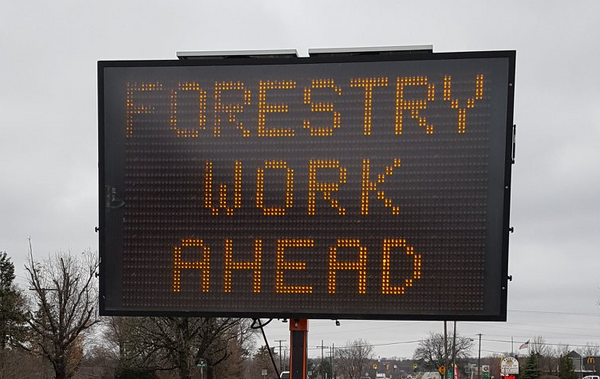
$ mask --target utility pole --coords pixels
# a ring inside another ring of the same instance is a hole
[[[285,340],[275,340],[275,342],[279,343],[279,372],[284,371],[282,365],[282,342],[287,341]]]
[[[444,345],[444,370],[443,379],[447,378],[448,366],[448,361],[447,342],[447,322],[448,321],[444,320],[444,337],[443,341]]]
[[[478,334],[479,338],[478,356],[477,367],[477,378],[475,379],[480,379],[481,377],[481,372],[480,374],[481,367],[480,363],[481,355],[481,340],[482,334],[480,333]]]
[[[455,379],[456,379],[455,375],[456,371],[456,321],[454,321],[453,341],[452,354],[452,362],[453,366],[452,371],[452,378]]]
[[[332,343],[331,354],[331,361],[332,375],[332,379],[336,379],[334,367],[335,357],[335,345],[336,344]]]
[[[321,362],[320,364],[321,378],[325,378],[324,364],[323,366],[324,360],[324,341],[322,340],[320,346],[317,346],[318,348],[320,347],[321,349]]]

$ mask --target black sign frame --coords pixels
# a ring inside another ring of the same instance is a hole
[[[482,52],[440,53],[422,52],[393,52],[334,54],[321,54],[306,58],[298,58],[289,56],[204,58],[199,60],[119,61],[98,61],[99,147],[99,227],[100,265],[100,315],[141,316],[211,316],[267,318],[356,319],[391,320],[446,320],[469,321],[506,321],[508,278],[508,252],[510,225],[511,166],[514,162],[514,134],[513,119],[516,51],[488,51]],[[497,281],[493,286],[495,300],[492,311],[470,313],[447,311],[430,313],[424,310],[418,312],[374,313],[363,310],[338,312],[316,311],[305,312],[296,310],[292,312],[286,309],[283,301],[281,311],[241,310],[231,309],[227,311],[195,308],[185,309],[139,309],[115,306],[114,295],[121,291],[114,291],[115,279],[108,274],[117,267],[123,269],[118,245],[123,245],[124,231],[122,225],[115,225],[107,215],[120,211],[123,206],[119,194],[106,179],[112,172],[124,169],[115,165],[111,157],[119,153],[113,143],[111,126],[107,122],[107,105],[105,88],[106,70],[113,68],[150,68],[162,69],[204,66],[224,67],[249,66],[333,64],[359,62],[363,63],[456,60],[466,59],[505,59],[507,69],[505,122],[503,134],[505,139],[496,143],[504,150],[504,181],[502,191],[502,207],[494,217],[501,217],[501,247],[494,267],[486,266],[486,270],[494,270]]]

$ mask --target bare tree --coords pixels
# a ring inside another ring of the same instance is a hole
[[[434,333],[430,332],[428,338],[420,341],[413,355],[413,359],[422,363],[427,368],[435,370],[444,364],[444,335],[440,333]],[[456,360],[460,360],[468,357],[473,344],[473,340],[469,338],[460,336],[457,333],[456,338],[455,353]],[[450,356],[453,349],[453,336],[450,334],[446,340],[446,350]]]
[[[374,347],[363,339],[356,339],[358,340],[348,341],[344,347],[336,348],[336,353],[339,357],[336,361],[336,371],[342,374],[343,377],[347,379],[357,379],[365,374],[369,362],[373,357]]]
[[[540,336],[534,336],[530,343],[530,348],[531,354],[537,355],[537,363],[539,368],[543,374],[554,375],[558,374],[557,367],[558,369],[561,354],[559,350],[554,348],[546,343],[544,337]]]
[[[572,350],[568,344],[560,343],[555,347],[553,355],[558,357],[565,356]]]
[[[240,376],[242,369],[241,360],[250,353],[245,348],[251,335],[248,320],[228,318],[194,318],[172,317],[154,317],[150,318],[113,318],[108,336],[118,349],[119,367],[123,369],[140,369],[152,371],[176,371],[181,379],[190,379],[199,373],[198,365],[202,362],[206,362],[206,378],[210,379],[214,378]]]
[[[545,341],[544,337],[540,336],[534,336],[532,340],[530,342],[530,350],[532,354],[537,354],[541,356],[549,356],[550,354],[550,349],[549,345]]]
[[[600,353],[600,345],[594,343],[588,342],[587,341],[586,345],[582,349],[582,356],[587,357],[594,356],[598,356]]]
[[[88,251],[83,253],[80,259],[69,253],[59,252],[51,255],[44,262],[35,261],[30,243],[29,259],[25,266],[29,286],[33,293],[33,300],[35,304],[35,309],[29,312],[28,323],[32,337],[29,343],[21,345],[27,350],[41,355],[51,363],[56,379],[69,379],[76,373],[83,358],[83,339],[92,326],[99,322],[96,305],[98,300],[95,276],[98,265],[97,256]]]
[[[107,347],[110,354],[110,358],[114,361],[118,372],[129,369],[143,370],[150,371],[154,369],[155,363],[155,354],[157,350],[144,341],[144,337],[145,333],[144,329],[148,322],[147,318],[139,317],[110,317],[105,319],[104,326],[104,339],[109,343]]]

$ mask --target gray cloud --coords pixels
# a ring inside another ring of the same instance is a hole
[[[514,167],[512,220],[517,232],[511,237],[510,270],[515,279],[510,285],[509,308],[526,311],[509,313],[509,323],[461,323],[466,334],[484,333],[500,340],[518,336],[525,340],[535,332],[553,340],[575,343],[586,342],[572,326],[589,327],[588,340],[600,342],[598,319],[581,314],[600,314],[596,301],[600,298],[599,259],[600,194],[600,77],[598,73],[600,30],[597,21],[600,2],[514,1],[493,3],[475,1],[408,3],[391,1],[370,2],[354,1],[242,1],[149,3],[145,1],[82,2],[65,0],[56,2],[6,2],[0,15],[0,96],[0,250],[7,250],[20,269],[27,250],[27,236],[31,236],[38,255],[58,250],[97,249],[97,160],[96,61],[110,59],[174,59],[177,50],[219,50],[327,47],[407,45],[433,44],[436,51],[517,49],[517,69],[515,119],[518,126],[517,163]],[[359,336],[385,345],[376,348],[380,356],[410,356],[416,345],[404,342],[424,337],[428,330],[441,330],[441,323],[379,322],[345,321],[337,330],[331,322],[317,321],[309,335],[311,339],[340,344]],[[288,338],[287,325],[271,326],[271,338]],[[486,341],[489,350],[506,350],[509,344]]]

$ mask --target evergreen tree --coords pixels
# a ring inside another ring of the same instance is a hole
[[[573,361],[570,357],[566,356],[562,356],[560,357],[559,368],[559,378],[562,379],[577,379],[578,376],[575,374]]]
[[[20,290],[15,286],[13,282],[15,278],[14,269],[14,265],[11,261],[6,252],[0,252],[0,350],[3,350],[12,345],[18,345],[25,337],[25,325],[26,319],[25,315],[26,309],[26,301],[24,296]]]
[[[533,353],[527,358],[525,366],[521,374],[520,379],[539,379],[541,375],[541,371],[539,367],[539,354]]]
[[[277,374],[275,372],[275,368],[272,363],[271,354],[276,362],[278,359],[277,354],[272,346],[270,353],[268,347],[264,345],[258,348],[258,350],[253,357],[252,367],[251,372],[252,378],[262,378],[263,369],[267,371],[266,378],[270,379],[273,378],[277,378]]]

